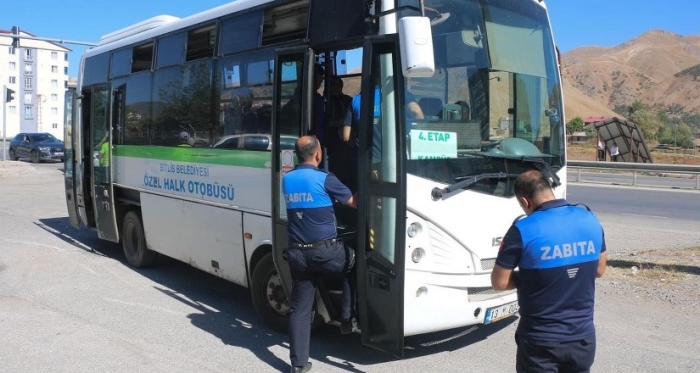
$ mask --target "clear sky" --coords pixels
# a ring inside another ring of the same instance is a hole
[[[556,42],[563,53],[584,45],[612,46],[620,44],[651,29],[662,29],[683,35],[700,34],[700,0],[548,0],[548,5]],[[78,41],[95,42],[103,35],[160,14],[183,17],[229,2],[224,0],[126,0],[114,1],[92,0],[34,0],[29,2],[4,0],[0,14],[0,29],[10,30],[13,25],[41,37]],[[76,77],[80,55],[85,48],[77,45],[65,45],[74,51],[69,54],[69,76]]]

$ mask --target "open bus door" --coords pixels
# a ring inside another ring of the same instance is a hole
[[[121,104],[123,100],[123,93],[120,88],[113,92],[109,85],[92,87],[90,117],[90,148],[93,154],[98,154],[91,160],[95,217],[98,236],[103,239],[115,242],[119,242],[119,236],[116,219],[116,215],[113,192],[112,175],[112,129],[116,127],[122,113]]]
[[[395,34],[365,40],[363,55],[363,79],[362,84],[360,130],[358,230],[357,264],[358,286],[358,311],[363,344],[402,358],[404,343],[404,292],[406,197],[405,157],[406,151],[405,136],[402,115],[398,108],[402,100],[402,78]]]
[[[286,295],[285,304],[280,304],[278,312],[282,313],[289,310],[289,299],[291,299],[292,282],[290,269],[285,257],[288,245],[287,222],[286,208],[281,186],[283,176],[294,168],[296,156],[293,149],[289,145],[290,139],[297,139],[303,131],[302,125],[309,122],[311,113],[310,102],[303,93],[304,82],[309,81],[309,68],[313,68],[313,54],[305,47],[295,47],[278,51],[275,60],[275,90],[273,94],[273,112],[272,181],[273,239],[273,259],[281,285]]]
[[[75,149],[79,149],[79,145],[78,131],[74,129],[77,107],[77,94],[75,89],[68,89],[65,94],[64,127],[64,176],[66,199],[69,222],[76,229],[80,229],[80,222],[78,212],[78,204],[76,184],[77,177],[80,177],[79,169],[76,165],[76,161],[80,158],[78,153],[76,157]]]

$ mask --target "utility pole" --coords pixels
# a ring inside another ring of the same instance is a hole
[[[21,35],[19,26],[12,26],[12,46],[17,49],[21,48],[20,47],[20,39],[34,40],[51,42],[63,44],[71,44],[89,46],[96,46],[96,43],[77,41],[68,40],[62,39],[50,38],[38,37],[26,35]]]
[[[2,101],[3,109],[3,126],[2,130],[3,142],[3,161],[6,161],[7,150],[6,145],[6,123],[7,103],[13,101],[15,92],[14,90],[10,89],[3,85],[3,103]]]
[[[674,143],[674,153],[677,153],[677,123],[674,123],[673,125]]]

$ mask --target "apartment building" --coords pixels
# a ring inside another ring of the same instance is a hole
[[[18,132],[48,132],[61,139],[63,138],[64,93],[68,84],[68,55],[69,49],[55,43],[45,41],[21,39],[19,49],[12,46],[12,31],[0,29],[0,85],[5,86],[15,92],[13,101],[2,105],[0,112],[6,110],[6,133],[0,133],[0,137],[13,138]],[[34,36],[32,34],[22,31],[21,35]]]

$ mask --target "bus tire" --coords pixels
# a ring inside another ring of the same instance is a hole
[[[157,253],[147,248],[145,235],[140,215],[137,211],[128,211],[124,217],[122,227],[122,236],[121,238],[123,251],[127,261],[131,266],[139,268],[151,266],[155,261],[157,257]]]
[[[266,325],[271,329],[282,333],[286,333],[288,329],[288,314],[290,305],[274,264],[272,254],[268,253],[258,262],[253,271],[251,289],[253,304],[255,311]]]

